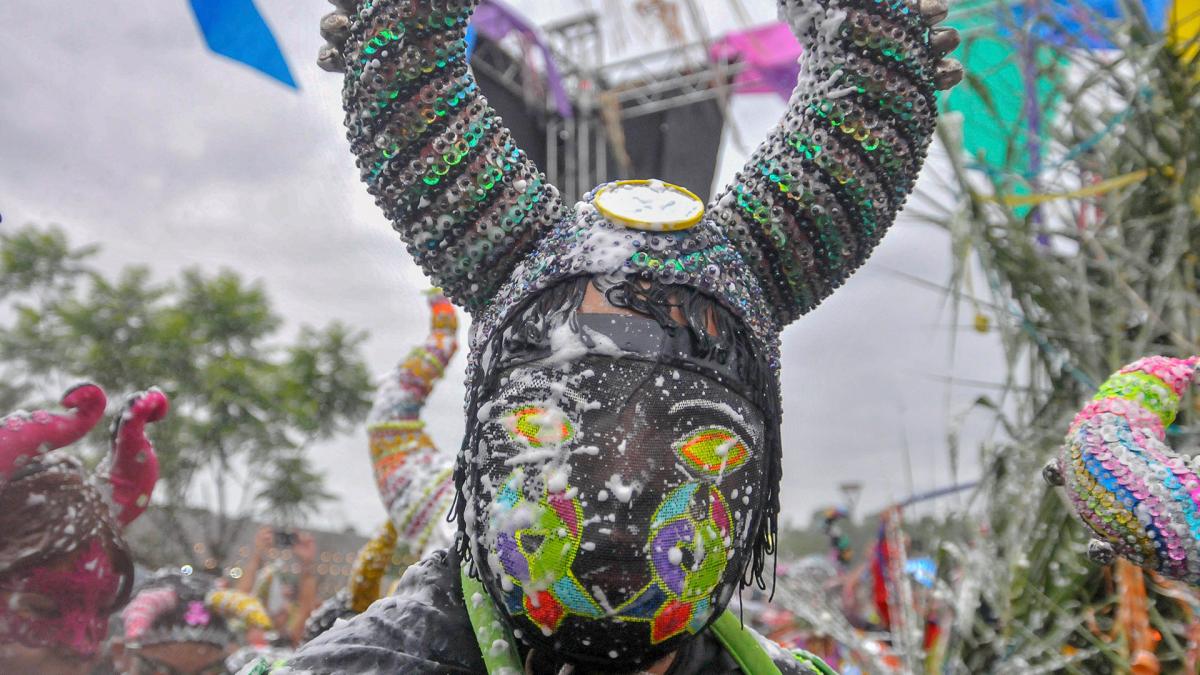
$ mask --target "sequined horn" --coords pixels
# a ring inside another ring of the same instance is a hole
[[[111,486],[111,507],[118,524],[124,528],[146,510],[159,474],[158,460],[153,446],[145,434],[146,424],[158,421],[164,418],[169,408],[168,398],[160,390],[153,388],[131,396],[126,403],[122,413],[114,422],[111,443],[111,451],[97,474]]]
[[[147,632],[153,624],[160,616],[176,607],[179,601],[177,592],[171,587],[145,589],[138,593],[121,612],[124,629],[124,635],[127,642],[134,642]]]
[[[815,307],[863,263],[895,218],[913,188],[936,123],[935,89],[951,87],[963,76],[960,63],[941,57],[957,45],[958,36],[951,28],[932,28],[947,15],[943,0],[780,0],[780,11],[803,46],[799,79],[784,117],[735,178],[735,182],[714,198],[707,211],[724,229],[758,277],[782,326]]]
[[[471,312],[484,307],[514,268],[561,213],[560,195],[516,144],[500,118],[483,97],[466,62],[465,29],[478,0],[379,0],[357,3],[336,0],[337,11],[322,20],[321,32],[328,41],[317,60],[326,70],[345,70],[343,98],[349,141],[366,188],[401,235],[417,263],[450,298]]]
[[[52,413],[42,410],[31,413],[15,412],[0,420],[0,483],[4,482],[16,471],[40,454],[69,445],[79,440],[95,426],[103,415],[107,401],[104,391],[96,384],[85,383],[74,386],[66,392],[61,401],[62,406],[72,412],[65,414]]]
[[[1194,585],[1200,583],[1200,475],[1195,462],[1173,451],[1166,443],[1166,431],[1175,419],[1183,395],[1195,379],[1198,358],[1148,357],[1130,364],[1111,376],[1073,420],[1062,451],[1042,471],[1047,482],[1063,487],[1076,514],[1095,535],[1087,553],[1093,560],[1106,565],[1119,555],[1139,565]]]
[[[233,590],[215,590],[209,592],[206,597],[206,604],[218,614],[227,619],[237,619],[243,621],[246,625],[266,630],[272,629],[273,624],[263,605],[259,599],[251,595]]]
[[[429,395],[456,351],[458,321],[454,306],[436,288],[427,295],[432,318],[430,332],[423,344],[413,349],[385,379],[377,391],[372,409],[368,417],[368,432],[371,457],[379,490],[392,522],[403,540],[419,547],[428,535],[428,531],[445,512],[454,493],[452,474],[453,455],[441,453],[424,430],[424,423],[419,417]]]
[[[349,590],[349,609],[357,613],[365,612],[371,603],[381,597],[382,580],[391,562],[397,539],[397,532],[392,522],[388,521],[360,550],[353,565]]]

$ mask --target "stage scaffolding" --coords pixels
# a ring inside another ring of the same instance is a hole
[[[598,184],[618,178],[656,177],[686,185],[705,198],[709,194],[737,64],[710,60],[706,40],[625,59],[604,63],[602,22],[592,13],[544,27],[547,44],[570,100],[572,115],[562,115],[548,94],[543,65],[530,63],[530,51],[514,40],[497,43],[480,39],[471,61],[486,96],[505,118],[519,142],[570,202]]]

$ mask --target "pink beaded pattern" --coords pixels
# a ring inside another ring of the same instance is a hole
[[[1076,513],[1099,539],[1110,544],[1116,553],[1140,565],[1188,583],[1200,583],[1200,479],[1193,463],[1175,452],[1165,443],[1166,429],[1173,423],[1183,394],[1194,378],[1199,357],[1184,359],[1155,356],[1139,360],[1114,373],[1074,419],[1058,460],[1066,492]]]

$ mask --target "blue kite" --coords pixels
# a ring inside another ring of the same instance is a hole
[[[298,87],[274,36],[252,0],[190,0],[191,6],[208,47],[214,52],[249,66],[294,89]]]

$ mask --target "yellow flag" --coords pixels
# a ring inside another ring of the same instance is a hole
[[[1172,41],[1175,45],[1187,45],[1184,54],[1185,58],[1194,58],[1198,47],[1197,36],[1200,31],[1200,0],[1174,0],[1170,13],[1170,24],[1169,28]]]

